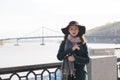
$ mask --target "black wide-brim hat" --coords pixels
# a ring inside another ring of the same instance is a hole
[[[68,25],[67,27],[61,29],[64,34],[69,34],[69,30],[68,32],[70,26],[74,26],[72,25],[77,26],[78,26],[79,30],[78,36],[83,36],[81,35],[85,34],[86,30],[85,26],[80,25],[75,21],[71,21]]]

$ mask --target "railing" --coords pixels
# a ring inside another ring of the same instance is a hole
[[[58,80],[60,79],[60,75],[59,71],[60,72],[59,70],[61,66],[61,62],[57,63],[53,63],[45,64],[34,65],[22,66],[16,67],[4,68],[0,68],[0,80]],[[120,80],[120,58],[117,58],[117,80]],[[120,52],[120,48],[116,48],[115,51],[116,49],[119,53]]]
[[[24,66],[16,67],[4,68],[0,68],[0,80],[56,80],[60,79],[60,76],[59,70],[61,66],[61,65],[60,61],[59,63],[52,63],[46,64],[34,65]],[[120,75],[119,77],[120,73],[120,64],[117,64],[117,67],[118,71],[117,69],[118,73],[117,71],[118,77],[117,75],[117,80],[120,80]],[[118,57],[117,62],[120,62],[120,58],[119,59]],[[59,75],[57,75],[58,73]]]
[[[117,61],[117,80],[120,80],[120,58],[118,58]]]
[[[120,80],[120,57],[118,58],[117,59],[117,80]],[[115,50],[118,54],[119,56],[120,52],[120,48],[115,48]]]
[[[44,64],[36,65],[22,66],[18,67],[4,68],[0,68],[0,80],[47,80],[45,79],[50,80],[57,80],[57,78],[60,78],[60,75],[56,75],[59,74],[59,70],[61,65],[61,63],[50,63],[48,64]]]

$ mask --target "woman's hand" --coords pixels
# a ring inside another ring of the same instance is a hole
[[[68,61],[72,62],[76,60],[75,59],[73,55],[72,56],[68,56]]]
[[[80,50],[80,47],[78,45],[74,45],[72,49],[73,50],[71,51]]]

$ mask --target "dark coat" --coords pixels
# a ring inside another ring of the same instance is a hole
[[[84,71],[85,64],[89,63],[89,59],[87,46],[85,42],[85,44],[80,43],[80,50],[78,51],[74,51],[75,56],[74,54],[75,60],[74,64],[75,66],[76,71],[75,74],[76,78],[73,80],[85,80],[86,76],[85,78],[86,74],[85,69]],[[59,48],[57,56],[58,60],[62,61],[66,56],[68,56],[69,53],[72,53],[72,48],[67,49],[66,51],[64,50],[65,42],[66,41],[62,41],[62,42]],[[69,80],[71,80],[70,78]]]

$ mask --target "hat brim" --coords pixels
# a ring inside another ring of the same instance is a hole
[[[85,26],[77,25],[79,28],[79,34],[77,35],[83,36],[81,35],[85,34],[86,30]],[[69,30],[68,32],[69,26],[66,27],[61,29],[61,30],[63,33],[64,34],[69,34]]]
[[[69,34],[68,29],[68,27],[64,27],[66,28],[62,28],[61,30],[63,33],[64,34]]]

